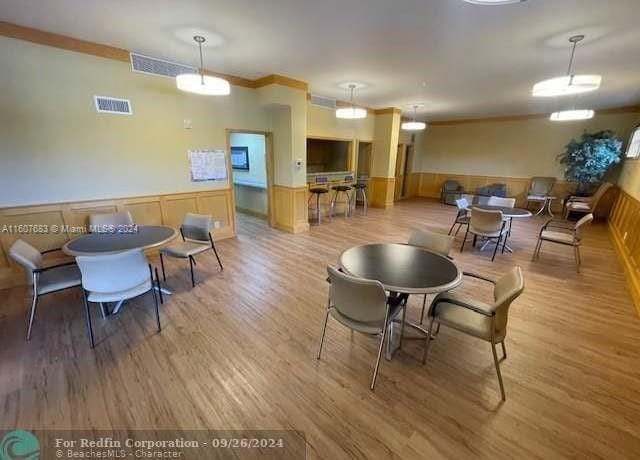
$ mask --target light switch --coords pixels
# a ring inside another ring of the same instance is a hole
[[[188,119],[184,119],[183,121],[183,125],[184,129],[192,129],[192,120]]]
[[[220,227],[220,222],[218,221],[214,221],[214,227],[215,229],[219,229]]]

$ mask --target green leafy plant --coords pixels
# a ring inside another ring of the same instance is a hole
[[[578,192],[584,193],[594,185],[599,183],[611,166],[620,162],[622,153],[622,140],[609,130],[592,133],[584,133],[579,140],[574,139],[567,145],[564,153],[558,155],[558,160],[564,167],[564,174],[567,181],[578,183]]]

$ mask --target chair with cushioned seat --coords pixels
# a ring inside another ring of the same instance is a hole
[[[206,215],[187,213],[180,229],[181,236],[183,241],[161,249],[160,252],[160,257],[164,282],[166,282],[166,275],[163,256],[167,256],[177,258],[189,260],[192,285],[195,288],[194,265],[196,264],[194,256],[209,250],[213,250],[222,272],[223,267],[212,237],[211,232],[213,225],[213,220],[210,215]]]
[[[469,221],[469,201],[465,198],[460,198],[455,201],[458,211],[455,219],[448,233],[450,236],[453,230],[457,224],[458,226],[454,235],[456,236],[463,225],[468,227]]]
[[[594,217],[591,213],[584,216],[576,222],[556,219],[550,219],[540,230],[538,241],[535,248],[532,260],[536,262],[539,258],[542,247],[544,241],[573,247],[577,273],[579,273],[582,261],[580,252],[580,248],[582,237],[582,231],[584,226],[592,221]]]
[[[474,248],[478,236],[488,240],[496,239],[496,245],[494,249],[493,255],[491,260],[494,261],[497,250],[502,240],[503,244],[502,252],[504,252],[508,230],[502,212],[498,210],[486,210],[478,208],[472,208],[470,218],[469,225],[465,234],[460,250],[462,253],[469,232],[474,235],[473,242]]]
[[[568,198],[565,207],[564,217],[568,219],[570,212],[575,212],[584,214],[595,213],[595,211],[599,202],[604,195],[612,186],[614,185],[608,182],[603,182],[598,188],[595,193],[591,196],[586,197],[572,196]]]
[[[157,331],[161,332],[161,327],[156,290],[160,290],[159,279],[154,279],[152,267],[141,250],[137,249],[113,254],[94,256],[77,256],[76,260],[82,274],[83,299],[85,306],[87,328],[92,349],[95,345],[89,302],[93,302],[102,304],[106,302],[120,302],[140,296],[151,291],[153,295],[156,319]]]
[[[117,231],[119,227],[130,227],[134,225],[134,221],[129,211],[122,211],[124,212],[109,213],[91,214],[89,217],[89,233],[100,233]]]
[[[44,266],[43,261],[43,254],[59,251],[59,248],[41,252],[34,247],[22,240],[16,240],[8,251],[8,255],[23,268],[27,276],[27,283],[32,287],[32,301],[27,328],[26,339],[30,341],[31,333],[39,297],[64,290],[81,286],[81,274],[75,262],[70,262],[49,266]]]
[[[551,192],[556,182],[556,177],[533,177],[530,186],[527,196],[527,208],[531,202],[541,203],[539,210],[537,211],[537,215],[540,215],[549,201]]]
[[[402,314],[402,331],[404,327],[406,305],[402,302],[398,296],[389,298],[382,284],[378,281],[352,277],[330,266],[327,266],[328,280],[330,284],[327,308],[317,355],[317,359],[320,360],[329,315],[348,328],[362,333],[381,336],[379,348],[371,382],[370,389],[374,389],[385,340],[390,340],[389,334],[390,326],[397,315]]]
[[[482,276],[470,273],[464,275],[489,282],[493,285],[493,303],[485,303],[472,299],[467,298],[456,291],[441,293],[434,298],[429,310],[429,321],[428,334],[425,341],[423,360],[426,364],[434,322],[470,335],[490,343],[501,394],[502,400],[506,400],[503,382],[495,346],[500,342],[503,353],[503,360],[507,358],[506,347],[504,343],[507,333],[508,316],[510,304],[524,291],[524,279],[521,268],[517,266],[496,281]]]

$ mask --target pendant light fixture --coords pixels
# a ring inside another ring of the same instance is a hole
[[[336,118],[345,119],[361,119],[366,118],[367,114],[366,109],[354,106],[354,91],[356,87],[356,83],[349,83],[348,87],[350,90],[350,107],[344,107],[336,109],[335,114]]]
[[[192,38],[199,45],[200,65],[199,73],[191,73],[181,74],[176,77],[176,82],[177,88],[183,91],[204,95],[212,95],[221,96],[230,94],[230,86],[228,81],[221,78],[205,75],[204,72],[202,46],[206,40],[203,36],[197,35]]]
[[[546,80],[537,83],[533,86],[532,95],[535,97],[552,97],[576,94],[588,92],[596,90],[600,87],[602,79],[601,75],[573,75],[572,69],[577,43],[585,39],[584,35],[576,35],[569,38],[569,42],[572,44],[572,48],[567,75]]]
[[[413,105],[413,117],[411,121],[406,121],[401,124],[401,129],[408,131],[418,131],[425,130],[427,126],[425,122],[416,121],[417,109],[420,105]]]
[[[555,112],[551,114],[550,119],[552,121],[574,121],[585,120],[593,118],[594,114],[594,110],[582,109],[570,109],[572,110],[567,110]]]

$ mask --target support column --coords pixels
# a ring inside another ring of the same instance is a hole
[[[395,171],[401,116],[401,109],[393,108],[377,111],[375,120],[373,150],[373,156],[369,189],[370,204],[372,207],[385,208],[393,206],[395,185]]]

